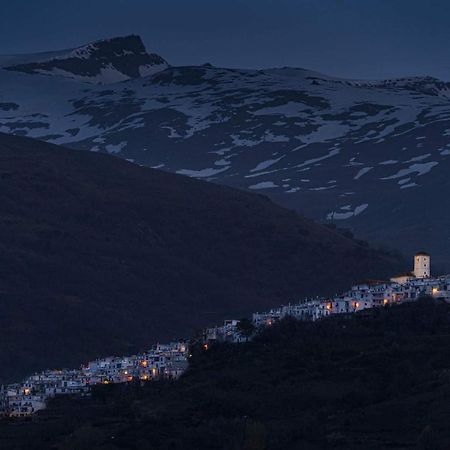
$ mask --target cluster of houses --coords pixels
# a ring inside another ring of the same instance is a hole
[[[358,283],[342,295],[331,298],[317,298],[283,306],[260,313],[254,313],[251,320],[226,320],[223,325],[205,329],[200,339],[205,349],[214,342],[242,343],[250,340],[261,328],[266,327],[288,316],[307,321],[315,321],[334,314],[349,314],[366,309],[413,301],[425,295],[450,302],[450,275],[434,278],[430,274],[430,255],[422,251],[414,256],[414,271],[399,275],[387,281],[371,280]],[[188,345],[184,340],[166,345],[158,344],[148,352],[132,356],[122,357],[109,357],[93,361],[77,370],[48,371],[33,375],[20,383],[0,388],[0,416],[20,417],[29,415],[45,407],[47,399],[56,395],[71,394],[88,395],[92,386],[98,384],[121,383],[137,380],[148,381],[159,379],[176,379],[188,368]]]
[[[44,408],[49,398],[59,395],[72,394],[89,395],[92,385],[129,382],[136,380],[147,381],[159,379],[177,379],[186,369],[188,365],[188,353],[187,343],[182,341],[168,344],[158,344],[147,352],[132,356],[118,357],[108,357],[92,361],[78,370],[54,370],[38,373],[26,378],[23,382],[0,388],[0,416],[17,417],[28,416]]]
[[[414,301],[423,296],[429,296],[450,302],[450,275],[443,276],[435,278],[431,277],[430,268],[431,260],[430,255],[424,252],[419,252],[414,257],[414,271],[398,275],[388,280],[369,280],[360,282],[352,286],[350,290],[336,297],[328,298],[307,299],[299,302],[278,307],[265,312],[258,312],[253,314],[252,321],[256,333],[259,328],[268,326],[288,316],[293,317],[299,320],[314,321],[335,314],[349,314],[366,309],[407,302]],[[207,329],[204,335],[205,346],[215,341],[236,343],[245,341],[249,339],[242,331],[238,321],[226,320],[224,325]]]

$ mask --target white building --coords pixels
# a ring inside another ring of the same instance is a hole
[[[414,257],[414,268],[413,272],[409,272],[403,273],[391,278],[391,281],[398,284],[405,284],[415,279],[422,279],[431,277],[431,258],[429,254],[425,252],[417,252]]]
[[[6,389],[0,389],[0,416],[21,417],[30,415],[44,408],[48,399],[57,395],[71,394],[88,395],[92,385],[129,382],[135,379],[145,381],[160,378],[177,378],[187,369],[187,347],[185,342],[181,341],[165,345],[158,345],[146,353],[132,356],[102,358],[90,362],[79,370],[58,370],[46,371],[32,375],[20,383],[8,385]]]
[[[415,255],[414,262],[414,276],[417,278],[430,278],[431,273],[430,268],[430,255],[425,252],[420,252]]]
[[[294,318],[298,320],[307,321],[314,321],[327,316],[331,313],[322,299],[316,299],[314,300],[309,300],[295,304],[291,304],[282,307],[282,313],[281,318],[288,316]]]
[[[43,395],[27,395],[20,393],[14,396],[10,396],[8,399],[8,415],[11,417],[22,417],[27,416],[45,408],[46,406],[46,397]]]
[[[214,342],[214,341],[218,342],[241,343],[248,341],[249,338],[243,334],[239,327],[240,320],[234,319],[225,320],[222,326],[217,326],[205,329],[205,333],[204,339],[205,343]]]

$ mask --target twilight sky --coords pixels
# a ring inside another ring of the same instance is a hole
[[[13,0],[0,0],[1,9],[0,20],[0,54],[36,52],[74,47],[96,39],[134,33],[141,35],[149,51],[159,53],[173,65],[210,63],[220,66],[258,68],[280,66],[292,66],[313,69],[332,75],[356,78],[382,78],[410,75],[432,75],[450,81],[450,0]]]

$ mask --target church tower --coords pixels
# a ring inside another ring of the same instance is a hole
[[[430,276],[430,255],[424,252],[420,252],[415,255],[414,260],[414,274],[416,278],[429,278]]]

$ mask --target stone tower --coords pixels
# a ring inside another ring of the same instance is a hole
[[[430,255],[424,252],[420,252],[415,255],[414,260],[414,274],[416,278],[429,278],[430,276]]]

